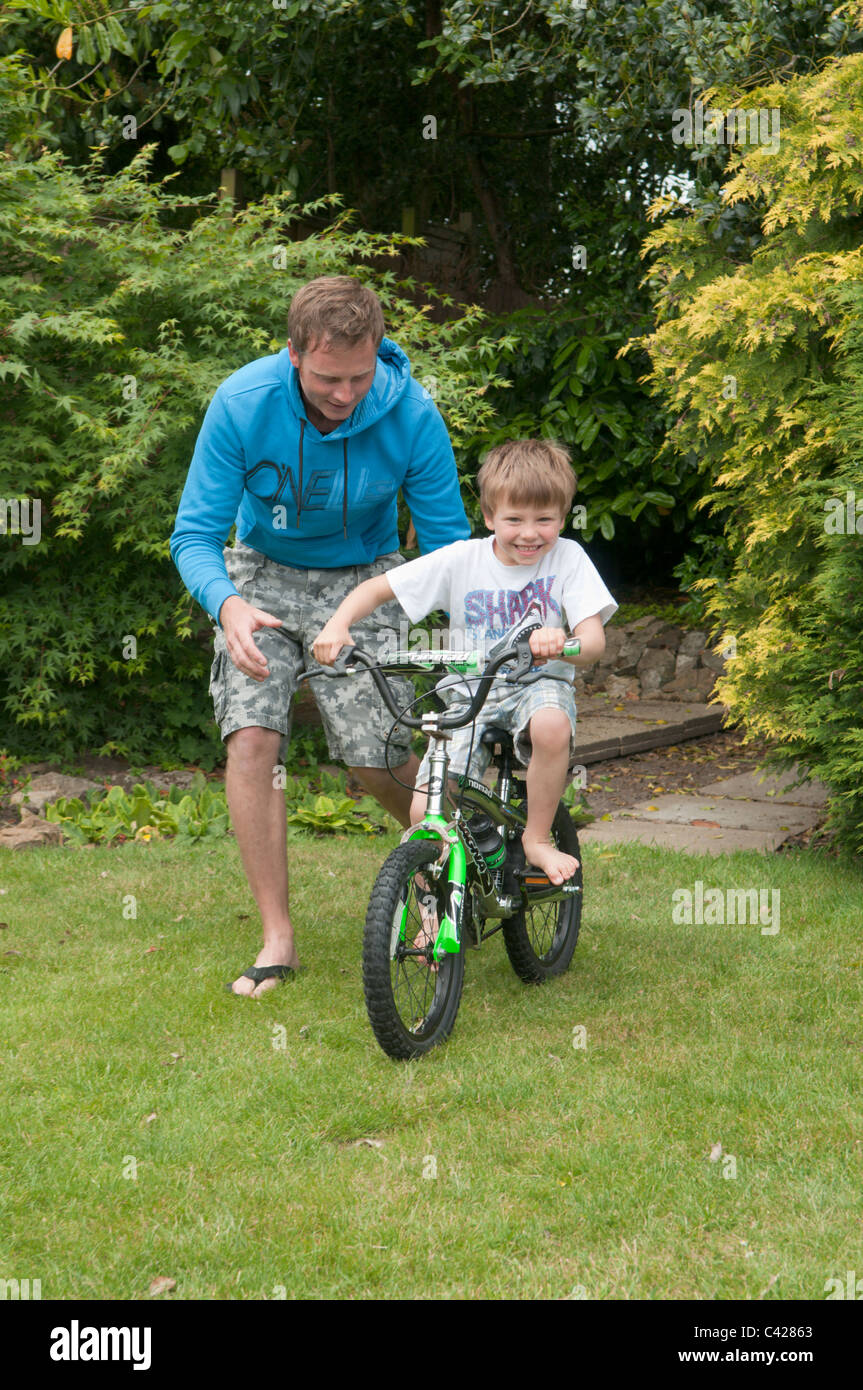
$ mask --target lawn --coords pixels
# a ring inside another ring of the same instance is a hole
[[[293,838],[290,848],[294,909],[304,973],[257,1003],[231,998],[222,985],[255,959],[258,922],[232,838],[183,849],[173,843],[7,853],[0,862],[3,1126],[0,1189],[0,1276],[41,1280],[43,1299],[142,1298],[159,1275],[176,1281],[172,1297],[187,1299],[358,1298],[821,1299],[826,1281],[860,1267],[861,1166],[860,1077],[861,874],[857,868],[802,853],[703,859],[639,847],[585,850],[586,916],[572,968],[562,979],[540,988],[522,986],[510,969],[499,935],[469,957],[462,1008],[450,1043],[424,1061],[398,1065],[378,1050],[364,1014],[360,961],[364,903],[392,834],[370,840]],[[781,928],[675,924],[671,894],[700,880],[706,886],[779,889]]]

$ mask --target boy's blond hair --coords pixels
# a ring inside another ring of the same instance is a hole
[[[483,514],[490,517],[502,505],[548,507],[565,516],[569,511],[576,488],[576,479],[568,452],[556,441],[541,439],[508,441],[491,449],[485,458],[477,477]]]
[[[339,348],[352,347],[369,337],[377,353],[385,330],[382,307],[375,292],[350,276],[320,276],[303,285],[293,296],[288,313],[288,335],[294,350],[301,354],[325,344]]]

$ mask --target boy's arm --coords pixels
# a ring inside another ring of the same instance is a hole
[[[568,639],[564,630],[560,628],[542,628],[532,633],[530,639],[531,653],[540,665],[549,659],[564,660],[575,666],[589,666],[603,654],[606,645],[603,626],[599,613],[586,617],[573,628],[572,635],[580,639],[581,646],[579,654],[573,657],[563,656],[563,646]]]
[[[352,623],[370,615],[374,610],[395,596],[387,574],[383,574],[362,582],[343,601],[318,635],[312,646],[313,656],[321,665],[332,665],[342,647],[354,645],[349,629]]]

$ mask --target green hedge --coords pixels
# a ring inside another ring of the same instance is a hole
[[[643,342],[652,355],[654,388],[677,419],[664,445],[669,456],[696,449],[707,484],[705,506],[723,518],[731,559],[729,574],[700,580],[710,616],[734,654],[716,690],[750,734],[775,740],[774,767],[797,762],[831,786],[831,824],[848,850],[863,853],[863,651],[863,215],[863,53],[827,64],[822,73],[746,93],[745,106],[781,109],[781,144],[775,154],[753,145],[735,160],[714,212],[665,204],[666,221],[647,241],[658,256],[651,268],[661,326]],[[760,210],[763,236],[754,252],[735,235],[733,210],[740,203]]]
[[[642,353],[631,360],[617,356],[634,329],[610,318],[577,317],[563,307],[548,311],[522,310],[495,321],[507,336],[495,365],[509,388],[489,391],[496,415],[492,426],[478,434],[469,444],[472,476],[488,448],[511,437],[543,436],[559,440],[570,450],[579,485],[574,505],[585,510],[575,514],[567,533],[589,544],[596,536],[638,549],[640,577],[648,565],[668,567],[669,555],[679,558],[694,523],[696,502],[704,492],[695,454],[659,456],[666,423],[637,374],[648,369],[650,360]]]
[[[199,761],[209,767],[221,751],[207,691],[211,622],[187,594],[168,555],[168,541],[195,441],[207,405],[220,381],[246,362],[284,347],[289,301],[300,284],[321,273],[354,273],[375,286],[384,304],[388,330],[410,356],[416,377],[430,381],[456,446],[491,416],[484,392],[495,379],[491,364],[500,344],[477,335],[478,309],[440,327],[387,271],[376,270],[403,240],[353,231],[332,197],[297,210],[282,193],[235,214],[231,203],[185,198],[147,175],[152,150],[144,149],[119,173],[107,174],[98,156],[85,168],[70,168],[57,153],[0,157],[0,367],[0,493],[8,533],[0,536],[0,699],[4,746],[19,756],[73,760],[85,750],[151,762]],[[11,502],[41,503],[41,537],[36,545],[15,529]],[[302,240],[292,240],[296,218],[316,218],[324,229]]]

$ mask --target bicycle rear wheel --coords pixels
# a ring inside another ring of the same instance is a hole
[[[438,841],[410,841],[396,848],[382,865],[370,897],[363,942],[363,984],[368,1015],[377,1041],[390,1058],[406,1060],[428,1053],[448,1037],[458,1012],[464,976],[464,947],[456,954],[446,954],[436,966],[432,957],[435,935],[447,907],[448,881],[443,873],[436,879],[421,870],[438,859]]]
[[[541,983],[564,972],[569,966],[576,946],[580,928],[583,894],[579,892],[560,901],[538,902],[518,912],[504,922],[502,928],[507,954],[515,972],[525,983]],[[556,846],[579,860],[579,867],[572,881],[582,888],[581,855],[576,827],[565,806],[561,801],[552,824],[552,837]],[[523,852],[518,841],[518,852],[523,863]]]

